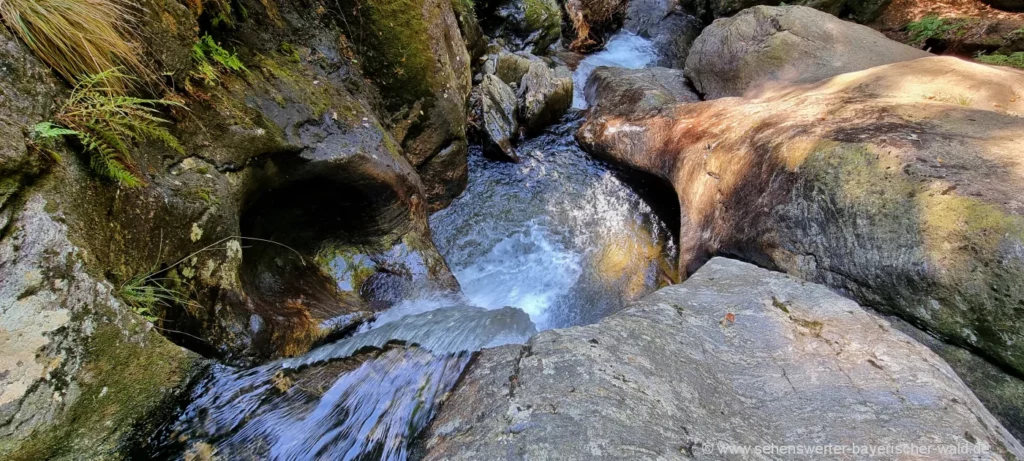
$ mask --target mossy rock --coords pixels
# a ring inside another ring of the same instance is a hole
[[[492,0],[478,2],[478,9],[481,19],[481,24],[488,36],[502,38],[511,51],[528,51],[536,55],[544,55],[550,53],[551,47],[561,38],[562,8],[556,0]]]

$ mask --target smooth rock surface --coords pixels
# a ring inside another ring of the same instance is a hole
[[[726,98],[693,104],[681,104],[654,114],[592,116],[576,135],[581,145],[592,154],[660,176],[673,184],[681,207],[680,270],[691,273],[712,255],[734,255],[839,289],[863,304],[905,318],[948,340],[972,349],[1009,368],[1024,372],[1024,219],[1024,169],[1019,144],[1024,128],[1023,72],[944,57],[933,57],[878,67],[813,84],[779,87],[757,99]]]
[[[585,93],[588,105],[594,108],[595,113],[638,113],[656,110],[677,103],[700,102],[700,98],[690,87],[682,70],[657,67],[642,69],[630,69],[607,67],[598,67],[588,79]]]
[[[932,447],[927,459],[964,459],[966,455],[937,453],[938,446],[965,446],[976,459],[999,460],[1020,459],[1024,449],[981,404],[939,357],[874,315],[825,288],[737,261],[715,258],[683,284],[662,289],[598,324],[543,332],[522,347],[506,346],[481,352],[420,440],[419,453],[424,459],[550,459],[661,459],[777,459],[770,455],[736,456],[719,451],[725,446],[804,445],[915,446]],[[829,455],[793,456],[792,452],[782,459],[824,459]],[[838,456],[843,459],[868,459],[866,454]]]
[[[756,6],[727,19],[719,19],[703,30],[691,49],[686,61],[686,74],[699,92],[709,99],[731,96],[755,95],[775,85],[820,81],[844,73],[862,70],[881,65],[927,57],[929,53],[888,39],[880,33],[867,27],[844,21],[815,9],[799,6],[768,7]]]

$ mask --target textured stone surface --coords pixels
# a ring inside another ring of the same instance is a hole
[[[734,456],[714,451],[719,444],[756,445],[897,445],[901,444],[971,446],[983,453],[974,459],[1020,459],[1024,451],[939,357],[874,315],[825,288],[737,261],[715,258],[683,284],[662,289],[598,324],[543,332],[521,347],[510,346],[482,351],[419,442],[423,459],[550,459],[631,459],[738,459]],[[926,459],[964,459],[964,455],[931,452]],[[783,459],[823,459],[831,456],[789,456]],[[750,455],[749,459],[775,459],[771,456]],[[842,458],[867,459],[864,455]]]
[[[657,67],[644,69],[631,69],[604,67],[597,67],[588,80],[585,93],[588,104],[598,113],[639,113],[657,110],[676,103],[697,102],[702,99],[690,88],[682,70]]]
[[[1024,85],[1024,73],[951,58],[933,57],[878,67],[813,84],[779,87],[755,99],[729,98],[675,106],[655,114],[593,116],[576,135],[585,148],[595,154],[660,176],[673,184],[681,207],[680,269],[691,272],[714,254],[732,254],[841,290],[864,304],[899,316],[1020,372],[1024,371],[1024,217],[1024,167],[1019,154],[1019,140],[1024,132],[1024,101],[1018,96]]]
[[[49,215],[45,198],[35,194],[28,198],[0,244],[0,343],[0,457],[7,459],[111,459],[135,427],[145,427],[153,413],[185,385],[197,356],[169,342],[114,298],[114,286],[87,273],[81,250],[68,241],[67,226],[61,223],[62,217]]]
[[[755,95],[767,87],[779,84],[816,82],[844,73],[867,69],[876,66],[930,56],[925,52],[891,40],[870,28],[841,20],[833,16],[810,8],[798,6],[770,7],[758,6],[743,11],[732,18],[717,20],[701,32],[690,51],[686,61],[686,73],[698,91],[709,99],[731,96]]]
[[[520,100],[520,119],[528,134],[535,134],[559,120],[568,110],[572,106],[573,90],[572,73],[564,65],[552,68],[545,62],[539,60],[535,60],[530,63],[528,70],[521,80],[518,90],[518,96]]]
[[[518,135],[517,101],[515,92],[499,78],[492,74],[486,74],[478,87],[474,91],[478,91],[478,117],[482,123],[483,150],[485,154],[498,158],[513,161],[518,161],[518,157],[514,148],[513,143]]]

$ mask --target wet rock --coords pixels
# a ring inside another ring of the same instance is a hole
[[[431,209],[443,208],[460,192],[466,181],[465,173],[467,103],[471,88],[470,59],[450,0],[416,0],[411,3],[401,3],[388,0],[374,0],[366,2],[343,2],[347,19],[366,32],[352,38],[361,54],[365,72],[380,88],[388,112],[399,121],[395,133],[410,163],[424,174]],[[454,163],[463,165],[455,170],[449,169]]]
[[[686,73],[698,91],[710,99],[729,96],[755,95],[767,87],[776,84],[814,82],[845,73],[891,63],[927,57],[928,53],[890,40],[880,33],[869,28],[840,20],[835,17],[810,8],[797,6],[773,7],[759,6],[742,11],[734,17],[717,21],[705,29],[694,43],[686,62]]]
[[[482,83],[474,90],[479,92],[478,99],[478,117],[482,124],[481,128],[485,154],[498,158],[516,162],[518,158],[513,144],[518,136],[517,101],[515,92],[497,76],[489,74],[484,76]]]
[[[546,55],[550,50],[552,45],[556,44],[561,36],[562,12],[560,5],[556,0],[489,0],[476,2],[482,20],[482,25],[488,37],[501,37],[510,50],[531,52],[536,55]]]
[[[198,357],[160,336],[149,323],[115,298],[116,287],[88,273],[83,250],[71,243],[63,216],[46,211],[49,205],[44,197],[34,194],[26,199],[0,243],[0,338],[0,457],[7,459],[102,459],[122,449],[135,428],[152,428],[153,419],[186,384]]]
[[[507,84],[518,87],[523,77],[530,69],[531,63],[538,60],[535,56],[528,54],[510,53],[503,51],[491,58],[494,63],[493,73]]]
[[[566,67],[562,66],[551,68],[547,63],[538,60],[531,62],[528,70],[521,80],[518,90],[518,96],[520,100],[519,116],[522,124],[528,134],[536,134],[548,126],[558,121],[568,110],[572,106],[573,92],[573,85],[572,74]]]
[[[662,289],[595,325],[542,332],[522,347],[507,346],[481,352],[428,427],[417,448],[424,459],[503,459],[510,452],[528,459],[557,451],[572,459],[684,459],[703,455],[709,459],[732,459],[719,448],[730,443],[741,446],[822,444],[968,446],[987,459],[1015,459],[1024,454],[1024,449],[982,405],[939,357],[863,308],[823,287],[736,261],[715,258],[683,284]],[[932,454],[935,459],[963,459],[963,454]]]
[[[597,113],[642,113],[657,110],[677,103],[700,102],[700,98],[690,87],[682,70],[657,67],[642,69],[632,69],[605,67],[597,67],[588,80],[585,93],[587,102]]]
[[[572,51],[583,52],[592,51],[598,49],[605,43],[607,36],[619,29],[626,15],[629,0],[567,0],[564,5],[568,22],[572,28],[571,33],[573,38],[569,46]]]
[[[897,315],[1016,371],[1024,371],[1024,314],[1024,174],[1019,165],[1017,140],[1024,131],[1024,102],[1018,96],[1024,73],[950,58],[934,57],[898,63],[840,76],[814,84],[779,87],[754,100],[731,98],[675,106],[655,114],[593,116],[579,131],[577,138],[590,153],[658,175],[672,183],[681,206],[680,267],[690,273],[714,254],[737,255],[837,289],[870,306]]]
[[[678,0],[635,0],[629,2],[625,21],[622,28],[652,41],[658,56],[657,66],[682,69],[693,43],[704,26],[697,17],[686,12]]]

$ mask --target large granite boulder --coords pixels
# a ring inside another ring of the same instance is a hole
[[[686,73],[698,91],[709,99],[757,93],[766,87],[777,84],[814,82],[842,74],[891,63],[927,57],[928,53],[888,39],[882,34],[867,27],[847,22],[811,8],[796,6],[772,7],[758,6],[743,11],[732,18],[717,20],[705,29],[694,43],[686,60]]]
[[[681,207],[680,268],[690,273],[714,254],[733,254],[839,289],[865,304],[897,315],[944,338],[973,349],[1018,372],[1024,371],[1024,206],[1024,177],[1018,144],[1024,129],[1023,72],[937,56],[842,75],[816,84],[780,87],[755,99],[730,98],[676,106],[654,113],[595,115],[576,134],[585,149],[597,155],[660,176],[673,184]]]
[[[927,459],[1021,459],[1024,449],[983,406],[938,356],[854,303],[823,287],[732,260],[715,258],[683,284],[662,289],[595,325],[542,332],[523,345],[482,350],[421,438],[418,449],[423,459],[543,459],[554,452],[564,459],[775,459],[772,453],[740,457],[728,450],[745,447],[805,447],[845,445],[844,459],[868,459],[870,454],[851,451],[871,447],[930,449]],[[800,453],[783,453],[782,459],[831,459],[836,452]]]

